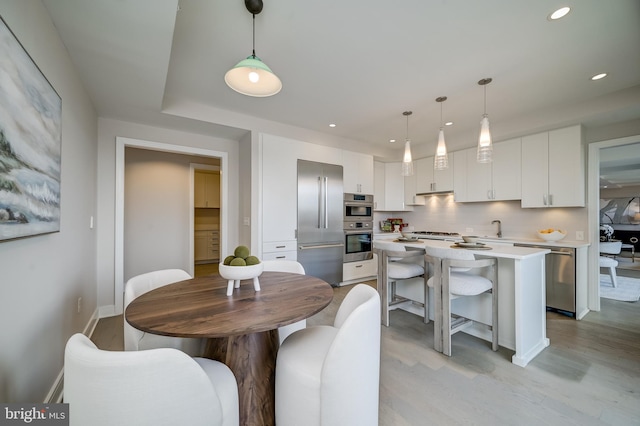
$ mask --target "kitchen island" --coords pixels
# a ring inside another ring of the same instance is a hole
[[[478,258],[493,257],[498,259],[498,275],[499,345],[516,351],[511,360],[514,364],[524,367],[550,344],[546,334],[545,262],[545,256],[551,250],[539,248],[522,247],[497,243],[486,243],[492,250],[470,250]],[[474,319],[490,322],[491,312],[491,295],[486,294],[471,298],[460,298],[452,301],[452,312]],[[418,301],[424,300],[418,293],[424,290],[424,281],[418,280],[408,284],[406,289],[398,285],[397,294]],[[420,241],[404,243],[407,248],[421,248],[425,246],[450,247],[453,243],[449,241],[419,240]],[[483,326],[475,324],[463,331],[485,340],[491,341],[490,332]],[[405,289],[408,294],[403,294]]]

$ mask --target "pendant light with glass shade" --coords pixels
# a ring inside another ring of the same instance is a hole
[[[447,100],[446,96],[436,98],[436,102],[440,103],[441,108],[440,121],[440,127],[438,137],[438,142],[436,150],[436,154],[434,158],[434,170],[443,170],[448,168],[448,156],[445,141],[443,127],[442,111],[443,105],[442,103]]]
[[[488,163],[492,161],[492,141],[489,124],[488,115],[486,112],[486,85],[492,82],[492,78],[485,78],[478,81],[478,84],[484,87],[484,110],[483,117],[481,121],[481,125],[477,151],[477,161],[480,163]]]
[[[402,165],[402,176],[409,176],[413,175],[413,165],[409,135],[409,117],[412,113],[412,111],[406,111],[402,113],[407,119],[407,129],[406,134],[404,155]]]
[[[245,5],[247,9],[253,16],[253,47],[252,54],[248,57],[240,62],[226,73],[224,79],[228,86],[232,89],[244,95],[256,97],[265,97],[274,95],[281,91],[282,85],[280,80],[264,62],[255,55],[255,15],[261,13],[263,6],[262,0],[245,0]]]

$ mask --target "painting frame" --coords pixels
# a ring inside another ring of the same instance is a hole
[[[10,28],[2,16],[0,16],[0,242],[46,234],[60,232],[61,193],[62,99]]]

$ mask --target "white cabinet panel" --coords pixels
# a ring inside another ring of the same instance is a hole
[[[343,282],[348,282],[356,280],[360,280],[365,278],[369,278],[377,275],[377,262],[374,258],[369,260],[362,261],[343,263]]]
[[[429,157],[416,160],[414,164],[416,183],[416,193],[420,194],[444,192],[448,192],[454,190],[454,159],[451,153],[449,155],[449,168],[442,170],[434,170],[434,157]]]
[[[385,193],[385,167],[384,163],[380,162],[374,162],[374,211],[384,210],[386,204]]]
[[[358,153],[349,151],[343,151],[342,162],[343,168],[344,192],[351,193],[374,194],[374,171],[373,158],[371,155]]]
[[[301,148],[295,141],[270,135],[262,135],[263,148],[262,153],[262,200],[263,242],[267,242],[287,240],[296,240],[295,231],[297,227],[297,160],[301,153]]]
[[[582,145],[582,135],[580,125],[524,137],[522,139],[522,207],[585,207],[585,186],[584,153]]]
[[[406,197],[405,190],[404,176],[402,176],[402,162],[395,162],[393,163],[384,163],[385,178],[384,185],[384,196],[385,204],[382,209],[378,204],[378,210],[391,211],[412,211],[411,207],[406,205],[405,198]]]
[[[453,153],[455,163],[459,166],[455,168],[454,183],[455,201],[476,202],[506,200],[516,200],[521,198],[521,140],[519,138],[493,144],[492,163],[477,163],[477,151],[475,147]],[[465,165],[463,169],[461,162]]]

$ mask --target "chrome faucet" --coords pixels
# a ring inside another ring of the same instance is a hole
[[[497,223],[498,225],[498,229],[497,236],[498,238],[502,238],[501,221],[499,220],[494,220],[490,223],[493,224]]]

